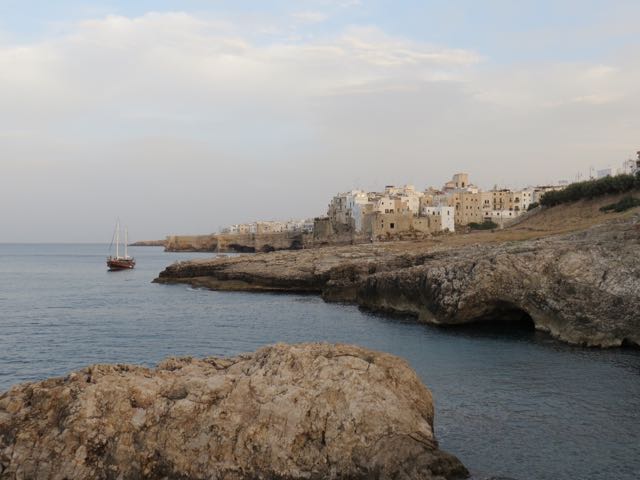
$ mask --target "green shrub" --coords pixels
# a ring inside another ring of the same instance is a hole
[[[640,205],[640,199],[630,196],[626,196],[619,201],[619,202],[601,207],[599,211],[606,212],[613,211],[618,212],[622,212]]]
[[[498,225],[492,221],[486,221],[482,223],[477,223],[475,222],[469,223],[469,227],[473,230],[489,230],[493,229],[498,228]]]
[[[527,211],[529,211],[533,209],[538,207],[539,205],[539,203],[538,202],[534,202],[530,204],[529,205]]]
[[[559,204],[572,202],[583,199],[590,199],[609,194],[624,193],[636,189],[640,189],[640,175],[635,175],[623,174],[615,176],[608,176],[600,179],[574,183],[561,190],[548,192],[543,195],[540,201],[542,205],[547,207],[554,206]]]

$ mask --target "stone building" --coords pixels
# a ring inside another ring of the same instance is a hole
[[[408,234],[412,234],[429,235],[435,233],[444,231],[441,215],[425,216],[416,216],[406,213],[386,213],[375,212],[365,215],[363,222],[363,233],[372,240],[380,240],[391,239]]]
[[[438,206],[425,206],[423,212],[423,216],[430,219],[434,222],[432,231],[440,231],[455,232],[455,207],[440,205]]]
[[[505,217],[515,217],[526,211],[533,200],[533,190],[521,190],[515,191],[507,189],[495,189],[491,191],[484,192],[470,182],[469,175],[465,173],[458,173],[453,176],[452,180],[446,183],[441,191],[430,189],[426,190],[421,198],[420,211],[423,215],[427,208],[442,206],[454,207],[455,224],[463,226],[472,223],[481,223]]]

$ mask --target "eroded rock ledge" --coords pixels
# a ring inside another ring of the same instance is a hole
[[[288,345],[279,344],[233,358],[167,359],[155,369],[126,365],[96,365],[60,378],[16,386],[0,396],[0,478],[36,479],[346,479],[465,479],[467,471],[455,457],[439,450],[433,431],[434,407],[430,393],[406,362],[394,356],[347,345],[312,344]]]
[[[640,345],[640,216],[636,214],[630,217],[574,233],[518,242],[489,243],[453,248],[427,246],[417,243],[361,245],[264,254],[234,258],[223,258],[177,263],[166,268],[155,281],[162,283],[184,283],[215,289],[230,290],[312,292],[321,293],[326,300],[352,302],[368,308],[414,314],[422,321],[437,324],[461,324],[489,318],[530,316],[537,328],[569,343],[606,347],[627,344]]]

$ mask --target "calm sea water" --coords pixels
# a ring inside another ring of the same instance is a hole
[[[158,248],[131,248],[139,264],[134,271],[108,273],[104,263],[106,245],[0,245],[0,392],[17,383],[63,374],[91,363],[124,362],[152,365],[168,355],[232,355],[275,342],[325,341],[354,343],[406,357],[433,392],[436,400],[436,432],[443,448],[457,455],[475,474],[508,476],[518,479],[640,479],[640,352],[636,350],[593,350],[570,347],[535,332],[519,329],[443,329],[415,324],[411,321],[363,312],[352,306],[329,304],[314,296],[271,294],[223,293],[150,283],[157,273],[173,261],[203,256],[204,254],[169,254]]]

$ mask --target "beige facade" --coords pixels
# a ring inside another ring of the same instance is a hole
[[[469,180],[469,175],[466,173],[458,173],[453,176],[452,181],[457,189],[463,189],[468,188],[470,187]]]
[[[481,208],[481,194],[462,192],[454,196],[456,215],[457,224],[466,225],[473,222],[481,223],[483,220],[483,212]]]
[[[363,223],[363,231],[373,240],[379,240],[390,239],[396,236],[411,233],[417,233],[427,235],[443,231],[442,224],[442,219],[440,215],[420,217],[405,213],[383,213],[375,212],[365,216]]]
[[[408,231],[420,232],[455,231],[455,225],[467,225],[471,223],[481,223],[492,220],[502,224],[504,219],[512,219],[526,211],[535,198],[535,191],[531,189],[515,191],[506,189],[484,192],[470,182],[469,173],[457,173],[444,186],[442,190],[431,188],[419,193],[411,184],[400,187],[389,185],[381,192],[366,193],[358,190],[336,196],[329,205],[328,216],[334,227],[338,225],[357,234],[370,234],[374,237],[382,237]],[[434,218],[440,215],[446,215],[445,221]]]
[[[493,198],[494,210],[499,210],[516,212],[519,214],[527,210],[532,201],[532,192],[528,190],[513,191],[504,189],[506,190],[501,190],[493,191]]]
[[[446,204],[455,208],[455,220],[457,225],[467,225],[471,223],[480,223],[498,218],[508,217],[513,218],[526,211],[532,201],[533,192],[529,190],[513,191],[504,189],[486,192],[478,191],[462,191],[458,190],[446,193]],[[441,205],[445,204],[442,198],[438,198],[434,195],[425,195],[424,205]]]

